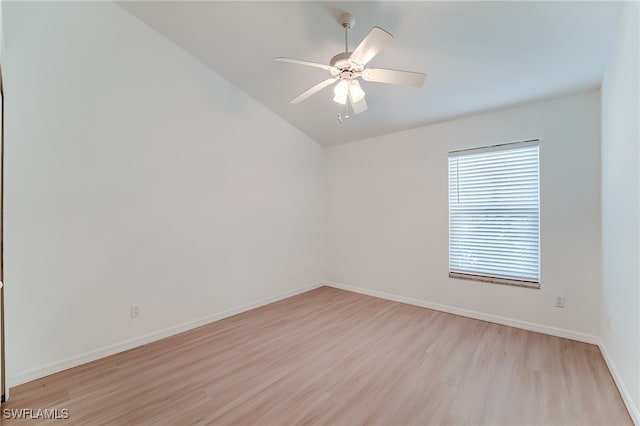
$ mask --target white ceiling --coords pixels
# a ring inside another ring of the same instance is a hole
[[[332,145],[402,130],[477,112],[599,87],[622,5],[618,2],[454,2],[244,2],[126,1],[120,5],[280,116],[320,143]],[[336,18],[346,10],[354,15],[356,23],[349,36],[351,51],[375,24],[395,35],[394,40],[369,63],[370,67],[403,69],[428,73],[426,83],[420,89],[365,82],[361,83],[367,94],[369,110],[339,124],[336,115],[343,108],[333,102],[331,88],[327,88],[296,106],[287,102],[313,85],[329,77],[328,72],[320,69],[272,61],[279,56],[328,63],[332,56],[344,50],[344,33]]]

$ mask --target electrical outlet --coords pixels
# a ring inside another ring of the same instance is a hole
[[[140,305],[135,304],[137,305],[131,305],[131,318],[136,318],[140,316],[141,314]]]
[[[560,308],[564,308],[565,306],[565,296],[561,295],[557,295],[555,301],[555,306]]]
[[[610,315],[607,315],[607,331],[610,332],[611,330],[611,325],[612,319]]]

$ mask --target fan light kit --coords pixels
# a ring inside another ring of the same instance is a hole
[[[333,91],[333,101],[347,107],[347,100],[356,114],[363,112],[368,108],[365,98],[365,93],[357,78],[361,78],[366,81],[417,87],[421,87],[427,77],[424,73],[386,69],[365,68],[365,65],[379,53],[393,37],[389,32],[375,26],[353,51],[348,50],[348,31],[356,22],[350,13],[344,13],[339,17],[339,21],[345,31],[345,52],[339,53],[332,58],[329,65],[301,60],[279,57],[273,60],[315,67],[329,71],[331,77],[319,83],[292,99],[290,103],[297,104],[323,89],[337,82]],[[338,121],[342,124],[342,118],[338,114]],[[348,113],[344,118],[349,118]]]

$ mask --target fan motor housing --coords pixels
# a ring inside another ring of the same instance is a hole
[[[363,70],[363,66],[356,63],[350,60],[350,58],[353,52],[343,52],[334,56],[330,61],[330,65],[336,68],[342,72],[345,71],[349,71],[353,73],[359,72]]]
[[[348,60],[351,56],[352,52],[343,52],[334,56],[330,61],[330,65],[335,67],[341,70],[345,70],[351,68],[351,62]]]

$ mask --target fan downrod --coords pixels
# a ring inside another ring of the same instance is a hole
[[[352,28],[355,24],[355,20],[351,13],[345,12],[338,17],[338,21],[344,29],[345,33],[345,51],[334,56],[330,61],[330,65],[337,68],[341,73],[334,74],[337,78],[344,79],[351,79],[356,76],[352,74],[359,71],[362,71],[362,67],[358,68],[357,65],[349,61],[352,52],[348,48],[348,30]]]

